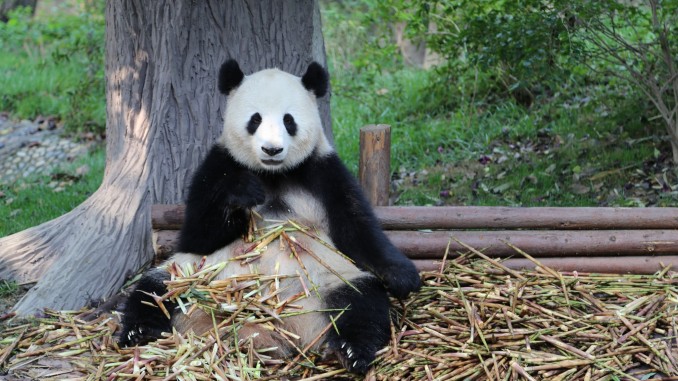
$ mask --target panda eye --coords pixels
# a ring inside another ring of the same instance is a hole
[[[287,131],[289,135],[294,136],[296,135],[297,130],[297,126],[295,121],[292,115],[288,114],[285,114],[283,118],[283,122]]]
[[[251,117],[247,125],[247,130],[249,134],[253,135],[256,131],[262,121],[261,115],[258,113],[254,113]]]

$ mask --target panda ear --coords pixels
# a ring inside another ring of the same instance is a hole
[[[227,95],[234,89],[239,86],[243,79],[244,75],[237,62],[233,59],[229,59],[223,63],[219,71],[218,83],[218,87],[221,93]]]
[[[309,66],[306,72],[301,79],[303,86],[308,90],[313,92],[317,98],[319,98],[325,95],[327,91],[328,87],[328,73],[321,65],[316,62],[312,62]]]

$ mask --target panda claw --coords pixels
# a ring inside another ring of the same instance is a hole
[[[375,358],[375,350],[367,348],[370,346],[362,346],[357,343],[353,343],[342,340],[336,343],[334,347],[334,351],[341,364],[350,372],[360,374],[365,374],[369,369],[370,365]]]

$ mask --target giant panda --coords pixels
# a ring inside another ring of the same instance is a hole
[[[299,337],[298,348],[322,346],[335,354],[350,372],[366,373],[378,350],[387,343],[390,333],[389,293],[396,298],[403,298],[420,288],[420,278],[414,264],[394,246],[382,231],[374,213],[356,181],[341,161],[324,134],[316,98],[324,96],[328,88],[328,74],[322,66],[313,61],[301,78],[277,69],[267,69],[245,76],[236,60],[228,60],[219,68],[218,89],[227,96],[223,132],[193,176],[186,202],[185,220],[180,233],[178,251],[164,264],[145,273],[129,297],[124,312],[119,343],[123,346],[143,344],[174,328],[181,332],[194,331],[201,334],[212,327],[212,318],[198,311],[186,316],[172,301],[163,302],[171,315],[170,320],[155,304],[151,295],[164,295],[168,289],[165,283],[170,277],[166,265],[204,262],[208,264],[228,261],[219,278],[255,271],[260,274],[303,274],[304,281],[317,289],[299,303],[306,311],[317,311],[283,318],[281,324]],[[324,262],[321,266],[316,260],[304,260],[304,272],[280,245],[270,245],[258,261],[248,264],[230,259],[243,252],[252,212],[269,221],[294,220],[313,228],[320,238],[338,249],[345,257],[315,240],[299,234],[294,237]],[[275,347],[281,357],[293,355],[294,350],[289,342],[254,324],[242,326],[239,338],[251,337],[255,346],[263,348]],[[285,292],[292,295],[302,292],[301,282],[283,279]],[[313,342],[330,322],[332,318],[335,329],[326,330],[321,340]]]

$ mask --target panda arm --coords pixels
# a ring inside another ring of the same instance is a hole
[[[326,210],[329,227],[329,234],[335,246],[354,261],[359,267],[370,271],[380,278],[395,297],[403,298],[420,287],[420,278],[414,264],[401,252],[393,244],[384,233],[370,205],[356,180],[340,160],[335,152],[310,164],[306,176],[311,193],[321,200]]]
[[[265,201],[264,188],[257,176],[234,160],[227,150],[216,144],[210,151],[207,156],[194,175],[188,193],[184,223],[180,232],[179,245],[179,251],[200,254],[209,254],[223,247],[246,234],[249,226],[250,214],[250,208]]]

